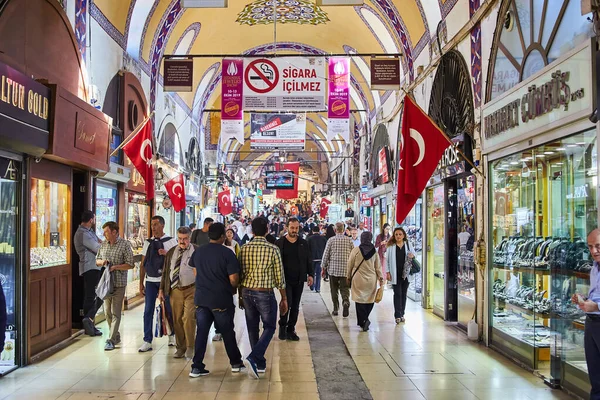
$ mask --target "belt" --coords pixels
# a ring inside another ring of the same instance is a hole
[[[245,286],[244,290],[253,291],[270,292],[274,291],[273,290],[273,288],[246,288]]]
[[[191,285],[175,287],[174,289],[178,289],[183,291],[184,290],[191,288],[195,286],[195,284],[191,284]]]

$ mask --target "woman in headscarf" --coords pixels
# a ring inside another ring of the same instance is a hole
[[[398,227],[394,229],[393,234],[387,244],[386,254],[385,258],[387,266],[387,280],[393,285],[394,297],[395,321],[398,324],[405,321],[404,317],[407,298],[407,293],[409,285],[408,277],[411,264],[406,262],[410,259],[414,258],[414,254],[409,244],[407,234],[403,228]]]
[[[365,231],[360,235],[361,244],[353,249],[350,254],[347,270],[347,276],[348,282],[351,286],[351,296],[356,305],[357,323],[364,331],[368,331],[370,324],[369,316],[373,308],[377,289],[377,282],[381,287],[384,282],[380,262],[375,247],[372,243],[372,232]]]

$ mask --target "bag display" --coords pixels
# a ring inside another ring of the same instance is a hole
[[[112,296],[114,292],[114,284],[110,270],[109,266],[105,267],[105,268],[100,280],[96,288],[96,294],[99,299],[104,300]]]

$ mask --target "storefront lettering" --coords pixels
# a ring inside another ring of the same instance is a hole
[[[17,180],[17,174],[18,170],[14,164],[14,161],[10,160],[9,159],[8,164],[5,173],[3,177],[4,179],[13,180]]]
[[[4,75],[2,75],[0,81],[0,101],[1,101],[9,105],[27,112],[44,120],[48,120],[49,106],[49,102],[48,98],[36,92],[31,89],[27,91],[26,86]]]
[[[458,144],[456,143],[451,146],[447,148],[441,158],[437,168],[438,170],[455,164],[460,161],[459,154],[457,148]]]
[[[564,111],[568,111],[568,107],[570,102],[583,98],[584,94],[584,89],[582,88],[572,92],[568,84],[570,72],[562,72],[559,70],[551,74],[551,80],[539,86],[535,85],[528,86],[528,92],[523,95],[520,99],[516,99],[493,113],[485,117],[484,121],[485,125],[485,135],[487,139],[501,134],[513,128],[517,127],[522,123],[526,123],[561,107],[564,107]]]
[[[573,193],[566,194],[566,198],[570,200],[573,199],[580,199],[587,198],[588,196],[588,185],[585,185],[581,186],[576,186]]]
[[[78,122],[77,131],[77,137],[79,141],[82,141],[88,144],[92,144],[95,142],[96,134],[97,133],[90,134],[86,133],[85,130],[85,124],[82,120]]]

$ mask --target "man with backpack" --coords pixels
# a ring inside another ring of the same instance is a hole
[[[151,220],[151,228],[153,236],[145,241],[142,251],[143,256],[140,268],[140,293],[145,294],[144,325],[144,342],[138,352],[146,352],[152,350],[153,330],[152,331],[155,305],[159,292],[165,258],[165,256],[169,250],[177,245],[177,240],[164,234],[165,219],[160,216],[154,216]],[[169,336],[169,346],[175,346],[175,335]],[[168,313],[172,314],[168,299],[165,303]]]

